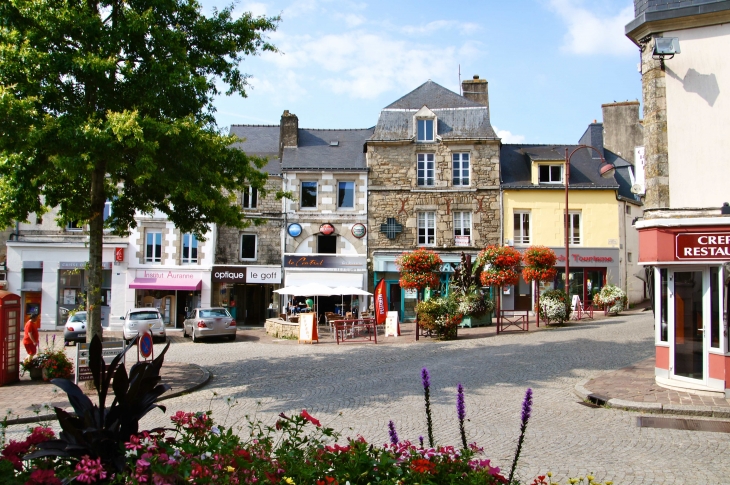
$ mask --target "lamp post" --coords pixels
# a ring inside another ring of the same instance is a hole
[[[594,150],[599,155],[601,162],[599,170],[601,177],[606,178],[611,178],[615,171],[615,167],[611,164],[607,163],[599,149],[589,145],[578,145],[569,155],[569,150],[566,146],[565,153],[565,215],[564,219],[565,227],[565,290],[568,297],[570,299],[569,278],[569,259],[570,255],[569,250],[570,233],[569,216],[569,188],[570,166],[570,159],[579,149],[586,148]]]

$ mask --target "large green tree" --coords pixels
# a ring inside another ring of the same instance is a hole
[[[275,29],[279,18],[254,17],[247,13],[234,19],[231,6],[205,17],[196,0],[0,0],[0,226],[27,220],[30,213],[43,213],[57,206],[60,224],[75,221],[89,224],[89,339],[100,333],[103,229],[122,235],[135,225],[135,213],[161,211],[181,230],[202,236],[213,223],[245,228],[248,223],[232,195],[247,185],[263,191],[267,175],[260,171],[266,161],[229,148],[234,140],[221,132],[215,124],[212,100],[221,93],[246,95],[247,77],[238,67],[246,56],[277,49],[267,41],[267,34]],[[104,222],[103,211],[106,200],[112,201],[112,216]]]

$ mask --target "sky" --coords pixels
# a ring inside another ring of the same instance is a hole
[[[430,79],[458,94],[460,81],[477,75],[488,81],[491,123],[504,143],[576,143],[591,121],[601,121],[601,104],[640,99],[639,49],[624,35],[624,26],[634,18],[632,0],[534,0],[482,1],[382,0],[241,0],[234,6],[234,13],[251,12],[257,16],[281,16],[277,30],[269,34],[269,40],[281,51],[245,58],[240,69],[250,76],[246,99],[238,95],[216,98],[216,121],[223,130],[234,124],[278,124],[284,109],[298,115],[300,128],[366,128],[376,125],[380,110]],[[205,13],[231,5],[231,0],[200,0]]]

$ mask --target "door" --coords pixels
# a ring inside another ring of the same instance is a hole
[[[520,311],[533,310],[532,305],[532,288],[534,284],[533,282],[525,282],[523,278],[519,278],[518,284],[515,286],[514,309]]]
[[[681,380],[706,381],[705,363],[707,359],[707,346],[705,342],[705,295],[708,291],[709,275],[707,270],[699,269],[692,270],[670,270],[669,275],[670,300],[669,305],[673,311],[669,311],[669,318],[670,340],[673,345],[670,368],[671,375]]]

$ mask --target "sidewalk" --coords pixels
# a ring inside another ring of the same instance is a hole
[[[7,424],[21,424],[42,421],[55,420],[54,405],[69,411],[73,411],[69,404],[66,394],[53,384],[43,381],[31,381],[26,374],[19,382],[0,387],[0,409],[3,413],[3,417],[7,415]],[[171,362],[165,362],[160,371],[162,384],[168,384],[171,388],[161,396],[160,400],[169,399],[195,390],[206,384],[210,378],[210,373],[201,367],[194,364]],[[99,403],[95,390],[87,391],[84,383],[80,383],[80,387],[89,397],[94,404]],[[113,397],[113,392],[110,388],[107,404],[111,404]],[[131,368],[134,359],[128,359],[127,370]]]

